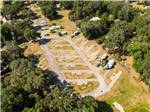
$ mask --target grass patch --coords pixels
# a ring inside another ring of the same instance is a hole
[[[128,101],[130,97],[131,97],[135,94],[137,94],[135,93],[139,91],[139,90],[135,85],[131,84],[129,78],[131,78],[127,75],[122,74],[124,75],[122,76],[120,82],[122,82],[118,84],[120,84],[118,90],[117,94],[116,94],[111,98],[108,100],[108,103],[112,105],[113,102],[117,101],[121,103],[121,104],[125,104],[126,102],[127,101]],[[129,85],[131,86],[128,86]]]
[[[118,102],[124,107],[125,111],[130,112],[138,112],[139,109],[139,112],[141,112],[145,110],[145,106],[139,106],[137,105],[143,103],[141,104],[147,105],[149,100],[149,96],[150,96],[149,92],[144,89],[140,84],[140,82],[134,79],[133,78],[132,76],[123,74],[120,78],[118,82],[116,84],[111,93],[107,94],[106,95],[101,97],[101,99],[105,100],[111,105],[113,105],[113,102],[117,101]],[[134,109],[136,110],[138,111],[134,111]],[[149,107],[150,109],[150,106]]]
[[[139,104],[127,110],[126,112],[150,112],[150,106],[147,104]]]
[[[80,58],[76,58],[68,59],[56,58],[56,61],[59,62],[72,63],[70,62],[78,63],[82,63],[82,60]]]
[[[85,73],[81,74],[82,75],[68,73],[64,73],[65,77],[68,79],[91,79],[96,78],[94,74],[90,73],[92,74]]]
[[[42,68],[44,68],[48,66],[48,61],[46,59],[44,60],[41,62],[40,62],[38,66]]]
[[[82,65],[78,65],[70,66],[60,65],[60,68],[64,70],[87,70],[89,68],[86,66]]]
[[[94,82],[87,82],[87,84],[83,84],[79,85],[76,83],[71,83],[71,84],[76,92],[82,94],[84,94],[92,91],[98,87],[99,85],[100,84],[96,81],[92,81]]]
[[[59,50],[73,50],[73,47],[71,46],[63,46],[61,47],[54,47],[54,49]]]
[[[26,56],[27,57],[32,55],[38,52],[41,52],[42,50],[39,45],[40,44],[34,43],[29,43],[27,48],[24,52],[24,56]]]
[[[64,41],[59,41],[55,43],[57,44],[66,45],[70,45],[68,42]]]

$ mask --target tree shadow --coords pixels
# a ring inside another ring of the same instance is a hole
[[[44,45],[48,43],[50,40],[51,39],[42,38],[38,40],[38,41],[40,45]]]
[[[65,16],[61,15],[57,15],[58,16],[54,19],[58,20],[56,19],[61,19]]]
[[[98,108],[97,112],[100,112],[98,111],[103,112],[114,112],[112,108],[109,104],[104,101],[97,101],[98,103]]]
[[[49,79],[49,81],[52,85],[56,85],[62,89],[64,89],[66,86],[66,84],[58,78],[58,74],[56,72],[48,70],[47,68],[45,71],[44,69],[44,72]]]
[[[39,62],[39,57],[41,57],[36,55],[32,55],[28,58],[32,61],[33,64],[37,65]]]
[[[32,26],[32,27],[34,30],[39,31],[41,30],[41,26],[39,25],[35,26]]]

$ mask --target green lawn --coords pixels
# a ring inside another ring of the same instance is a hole
[[[133,107],[128,109],[127,108],[127,112],[150,112],[150,105],[146,104],[138,104]]]
[[[143,89],[140,85],[141,84],[136,84],[139,83],[135,81],[131,76],[123,74],[120,79],[115,88],[113,91],[114,92],[113,95],[110,96],[112,97],[106,98],[107,103],[108,103],[113,106],[113,102],[117,101],[118,102],[123,106],[126,112],[150,112],[150,105],[148,103],[149,95],[148,95],[149,93]]]

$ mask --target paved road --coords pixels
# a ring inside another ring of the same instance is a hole
[[[66,79],[67,82],[76,82],[82,84],[90,82],[97,81],[97,79]]]
[[[62,74],[60,69],[56,61],[55,60],[55,59],[52,54],[50,50],[48,49],[47,45],[41,45],[41,47],[43,50],[43,52],[44,50],[46,54],[46,58],[48,62],[50,69],[51,67],[53,71],[54,70],[57,74],[59,79],[63,81],[64,79],[65,81],[64,75]]]

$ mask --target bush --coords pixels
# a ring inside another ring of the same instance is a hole
[[[103,31],[103,26],[101,22],[99,21],[93,21],[95,22],[87,21],[89,22],[85,22],[81,23],[81,31],[83,32],[84,36],[88,38],[89,39],[94,39],[98,37],[103,35],[104,31],[103,33],[104,29]]]
[[[98,44],[102,44],[104,41],[104,37],[100,37],[96,39],[96,41]]]

